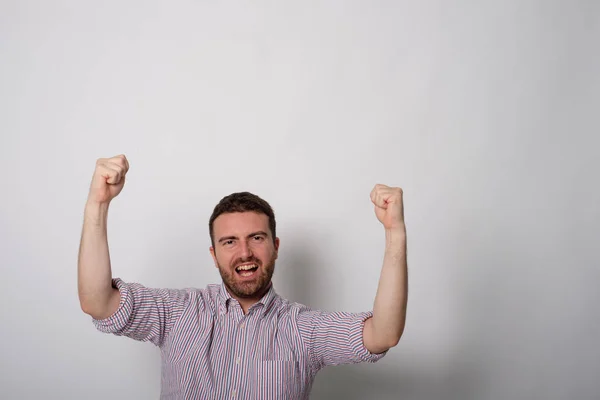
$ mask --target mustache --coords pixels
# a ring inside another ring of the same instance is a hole
[[[252,257],[245,259],[239,259],[235,261],[232,265],[234,267],[235,267],[241,264],[251,263],[251,262],[256,264],[258,267],[262,266],[262,262],[259,259]]]

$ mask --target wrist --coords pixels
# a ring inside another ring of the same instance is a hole
[[[84,219],[95,224],[99,224],[106,221],[109,207],[109,203],[100,203],[88,200],[85,206],[84,213]]]
[[[406,228],[404,224],[391,228],[385,228],[385,234],[386,238],[397,239],[405,239],[406,237]]]
[[[394,249],[399,250],[403,250],[406,245],[406,229],[404,225],[401,226],[385,230],[386,248],[392,250]]]

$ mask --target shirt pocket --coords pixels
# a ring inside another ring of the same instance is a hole
[[[264,400],[277,399],[296,399],[303,398],[303,383],[301,377],[300,365],[298,361],[278,360],[255,360],[251,365],[251,375],[252,398]]]

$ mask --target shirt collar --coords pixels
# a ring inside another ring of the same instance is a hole
[[[276,299],[278,295],[275,289],[272,280],[268,290],[258,302],[251,306],[249,310],[260,308],[257,312],[263,314],[267,311]],[[236,301],[231,295],[227,289],[223,281],[220,286],[218,297],[219,314],[227,314],[231,301]]]

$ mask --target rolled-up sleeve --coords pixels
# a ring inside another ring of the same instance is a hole
[[[388,351],[377,354],[372,353],[364,346],[363,333],[365,321],[373,315],[371,311],[358,313],[338,312],[308,311],[299,314],[298,327],[304,342],[308,348],[314,368],[319,369],[328,366],[366,362],[374,363],[381,359]]]
[[[120,336],[125,336],[140,341],[149,341],[158,346],[162,344],[174,324],[181,315],[189,300],[186,290],[162,289],[149,288],[137,283],[127,283],[118,278],[113,278],[113,286],[120,291],[120,302],[117,310],[110,316],[104,319],[92,319],[95,326],[99,331]]]

